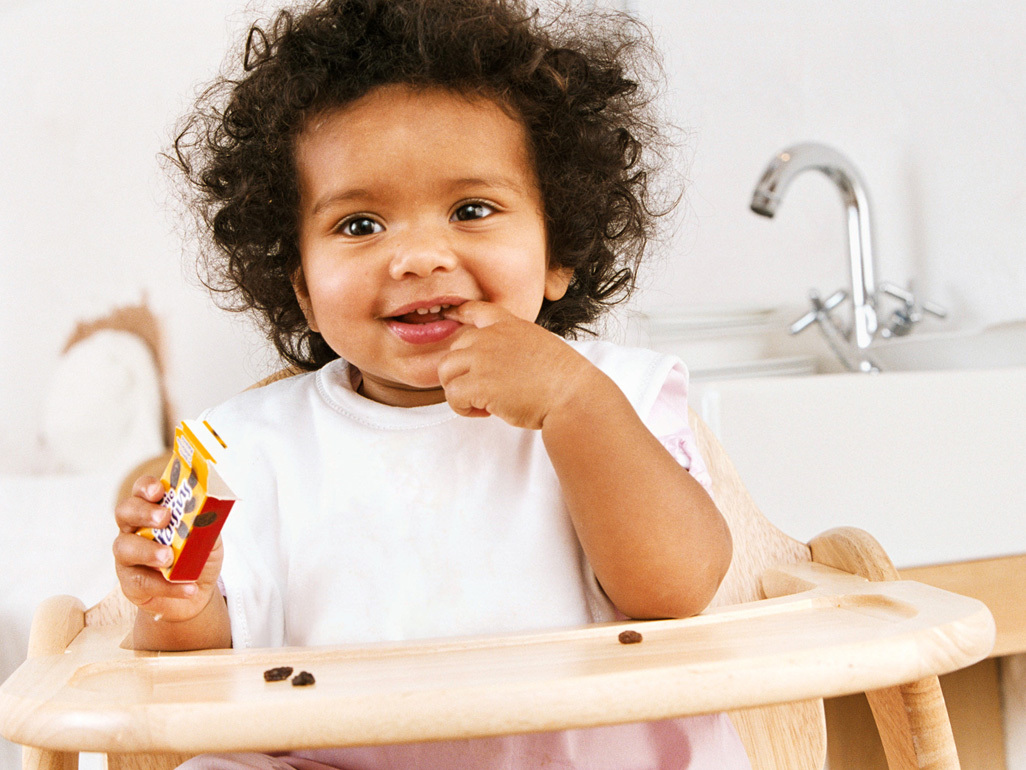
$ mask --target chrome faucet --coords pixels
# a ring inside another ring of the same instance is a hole
[[[814,169],[822,172],[835,182],[840,190],[846,207],[853,318],[854,351],[843,359],[849,367],[863,372],[879,371],[867,352],[879,326],[875,304],[876,295],[875,274],[868,199],[865,187],[856,168],[844,155],[830,147],[815,143],[802,143],[783,150],[772,160],[754,190],[751,207],[754,212],[767,217],[773,217],[791,181],[803,171]],[[830,309],[817,306],[814,300],[814,315],[826,313]]]

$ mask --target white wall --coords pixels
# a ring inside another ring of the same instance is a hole
[[[639,0],[642,17],[652,22],[667,51],[674,106],[681,121],[693,131],[690,218],[664,292],[651,292],[650,302],[659,309],[709,301],[775,305],[803,299],[808,286],[828,292],[845,284],[846,250],[841,206],[836,189],[819,174],[799,177],[772,221],[748,212],[751,190],[773,153],[799,140],[817,140],[839,148],[859,167],[868,186],[873,209],[879,277],[899,283],[914,277],[925,295],[949,306],[959,325],[1026,316],[1026,56],[1021,43],[1026,29],[1026,8],[1020,4],[942,0],[854,0],[842,3],[814,0],[706,2]]]
[[[0,13],[4,39],[0,52],[0,393],[3,409],[0,454],[7,470],[30,467],[41,394],[62,346],[77,321],[103,315],[118,305],[137,305],[144,296],[162,322],[169,341],[169,388],[181,416],[193,414],[211,401],[228,396],[264,372],[268,363],[238,318],[212,310],[204,292],[197,288],[193,268],[182,265],[179,223],[165,212],[170,191],[156,158],[167,145],[173,123],[186,108],[197,84],[216,73],[228,41],[238,35],[239,0],[181,0],[139,3],[132,0],[21,0]]]
[[[851,0],[842,4],[820,0],[684,2],[680,0],[631,0],[641,17],[652,23],[667,54],[671,112],[687,131],[690,185],[683,223],[667,259],[648,275],[638,306],[658,313],[710,305],[801,306],[810,286],[828,292],[845,284],[845,244],[840,199],[826,179],[809,175],[796,181],[775,220],[760,219],[747,209],[751,190],[773,153],[798,140],[817,140],[837,146],[861,168],[873,202],[879,277],[900,283],[914,277],[926,296],[950,307],[956,328],[1026,316],[1026,59],[1020,49],[1026,33],[1026,8],[993,0]],[[214,311],[180,262],[182,244],[164,210],[165,191],[156,158],[198,83],[212,75],[246,17],[244,0],[0,0],[0,319],[0,458],[8,470],[31,466],[39,398],[65,338],[76,323],[147,296],[171,340],[171,397],[183,417],[235,391],[273,366],[253,334],[232,317]]]

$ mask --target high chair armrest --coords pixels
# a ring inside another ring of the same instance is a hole
[[[39,605],[33,616],[27,652],[28,659],[42,656],[61,654],[82,630],[85,626],[85,607],[81,600],[75,597],[64,595],[58,595],[47,599]]]

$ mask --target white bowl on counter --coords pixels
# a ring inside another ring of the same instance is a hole
[[[718,367],[766,358],[770,355],[771,336],[781,328],[775,320],[774,311],[769,308],[717,309],[676,314],[646,315],[643,320],[648,337],[648,346],[657,351],[679,356],[693,370]]]
[[[778,350],[787,336],[786,319],[778,309],[765,307],[721,307],[690,310],[685,313],[655,313],[641,316],[647,346],[654,350],[680,357],[687,365],[693,384],[708,380],[812,374],[816,369],[814,356],[779,356]]]

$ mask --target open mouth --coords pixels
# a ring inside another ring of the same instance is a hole
[[[454,306],[454,304],[440,304],[427,307],[420,307],[413,311],[390,317],[392,320],[406,324],[425,324],[437,321],[445,320],[444,315],[444,311]]]
[[[407,343],[420,345],[441,342],[456,332],[462,325],[458,322],[445,317],[445,311],[452,307],[462,304],[463,300],[455,300],[451,302],[438,302],[434,304],[400,308],[398,313],[386,319],[389,329],[401,340]]]

